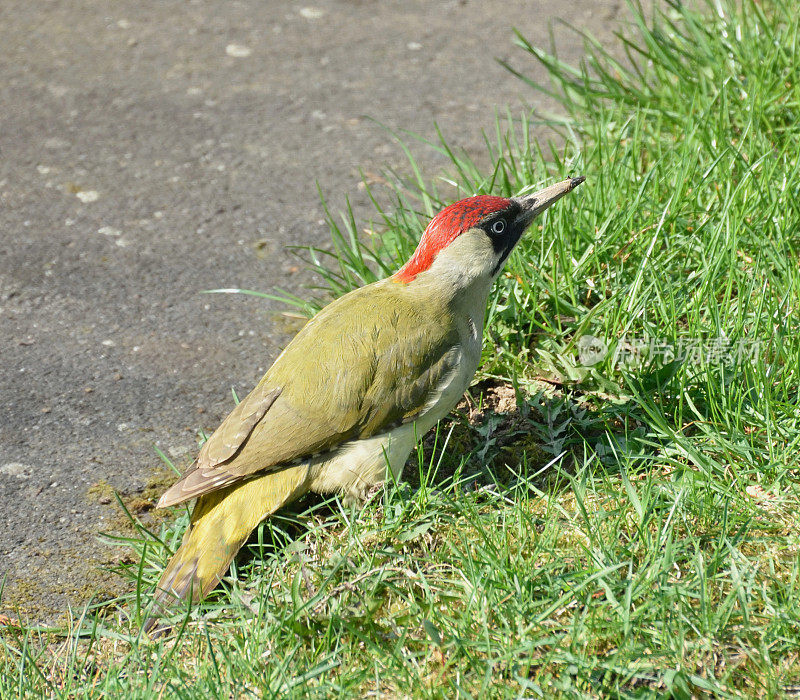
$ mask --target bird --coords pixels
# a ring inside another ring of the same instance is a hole
[[[391,474],[397,480],[415,443],[454,407],[471,383],[481,356],[484,320],[490,290],[513,249],[534,219],[586,179],[574,176],[522,197],[475,195],[449,205],[430,220],[412,256],[394,275],[346,293],[319,311],[288,344],[253,390],[235,407],[205,443],[182,477],[162,495],[157,505],[160,509],[197,498],[183,541],[164,569],[153,596],[153,611],[142,627],[149,633],[168,605],[178,601],[198,602],[215,587],[252,531],[269,515],[308,492],[339,495],[346,504],[359,504]]]

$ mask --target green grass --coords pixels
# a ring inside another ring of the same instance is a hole
[[[428,218],[450,200],[480,192],[511,195],[567,174],[586,174],[587,183],[548,212],[513,255],[490,301],[481,383],[472,390],[473,400],[423,442],[405,477],[357,512],[336,502],[309,502],[261,529],[232,577],[203,607],[176,615],[178,636],[152,643],[137,636],[151,587],[187,522],[185,514],[155,536],[142,529],[129,539],[136,561],[120,567],[134,593],[89,609],[61,632],[9,626],[0,637],[0,697],[21,695],[153,697],[296,695],[300,696],[527,697],[668,696],[781,697],[800,686],[800,509],[797,486],[800,372],[800,164],[800,16],[788,3],[718,1],[697,12],[674,5],[651,19],[634,7],[634,25],[610,52],[586,36],[584,65],[570,66],[518,36],[520,46],[548,69],[551,81],[544,89],[560,104],[559,116],[500,120],[485,144],[494,167],[489,173],[442,141],[432,144],[452,160],[447,179],[430,180],[419,172],[409,148],[411,178],[390,173],[392,202],[376,192],[374,234],[362,233],[351,212],[330,222],[335,252],[307,251],[323,282],[318,297],[341,293],[396,270],[413,248]],[[590,368],[579,362],[580,338],[589,334],[609,347],[605,358]],[[647,349],[645,340],[702,351],[673,359]],[[557,148],[534,140],[544,126],[556,132]],[[314,302],[293,299],[304,312],[314,311]]]

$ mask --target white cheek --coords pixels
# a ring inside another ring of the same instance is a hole
[[[432,273],[455,280],[455,278],[462,280],[468,284],[480,278],[490,279],[498,258],[490,241],[486,234],[479,230],[471,230],[462,234],[457,238],[445,249],[438,254],[430,269]]]

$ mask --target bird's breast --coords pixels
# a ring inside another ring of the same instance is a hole
[[[421,436],[431,428],[455,406],[470,384],[477,368],[480,358],[480,344],[474,342],[462,343],[458,347],[453,349],[454,361],[452,370],[444,375],[440,381],[430,394],[425,407],[416,420],[417,434]]]

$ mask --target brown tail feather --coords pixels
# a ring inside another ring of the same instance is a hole
[[[227,570],[233,558],[256,526],[265,518],[290,501],[304,494],[308,487],[308,465],[300,465],[235,484],[199,498],[191,517],[191,524],[180,547],[170,560],[159,581],[154,596],[154,610],[143,626],[143,631],[149,634],[169,606],[178,601],[199,601],[215,587]],[[159,628],[154,633],[162,633],[165,629]]]

